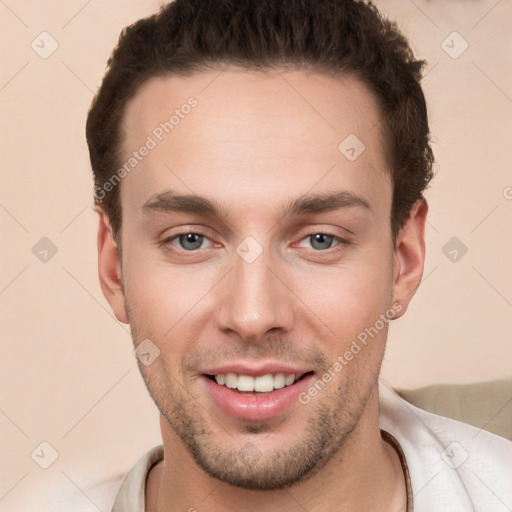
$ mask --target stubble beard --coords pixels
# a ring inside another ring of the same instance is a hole
[[[268,450],[264,450],[264,438],[273,429],[263,422],[247,421],[241,432],[246,440],[248,434],[254,435],[254,442],[221,443],[213,427],[220,428],[218,422],[209,419],[205,409],[198,404],[195,399],[182,390],[182,386],[171,378],[165,379],[166,371],[162,369],[159,376],[139,363],[142,375],[151,396],[160,412],[182,442],[185,448],[195,461],[208,475],[231,486],[253,490],[268,491],[287,488],[311,478],[339,453],[342,447],[349,442],[369,399],[373,386],[362,389],[354,385],[354,381],[346,382],[342,379],[331,396],[322,397],[322,393],[327,393],[326,389],[308,404],[298,404],[294,407],[311,408],[301,438],[289,446]]]
[[[373,370],[367,361],[361,364],[359,370],[363,372],[363,378],[358,377],[357,371],[348,373],[346,369],[326,388],[307,404],[297,404],[293,407],[306,407],[310,412],[300,440],[277,449],[265,450],[261,437],[268,435],[272,430],[265,422],[247,421],[241,434],[246,438],[248,434],[254,435],[254,442],[222,444],[214,428],[221,429],[218,423],[209,417],[207,412],[187,390],[185,385],[168,372],[159,357],[152,365],[146,367],[139,362],[139,368],[151,397],[162,415],[200,468],[213,478],[235,487],[251,490],[269,491],[287,488],[311,478],[324,467],[334,456],[339,456],[344,445],[348,445],[377,383],[380,365]],[[126,300],[133,340],[144,339],[137,334],[139,324],[130,310],[128,296]],[[322,364],[327,365],[325,359]]]

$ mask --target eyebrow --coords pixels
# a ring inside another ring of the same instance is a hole
[[[143,215],[149,215],[153,212],[175,212],[194,213],[219,218],[228,216],[228,210],[215,200],[194,194],[181,194],[169,189],[151,196],[140,209]],[[296,199],[288,200],[282,208],[280,217],[296,216],[323,213],[340,209],[358,207],[370,211],[372,210],[369,202],[364,198],[350,191],[339,191],[337,192],[302,196]]]

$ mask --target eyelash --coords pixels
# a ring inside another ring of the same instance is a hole
[[[187,231],[175,234],[163,240],[160,245],[167,253],[184,255],[188,253],[192,256],[197,255],[197,251],[201,251],[201,248],[192,250],[177,249],[170,243],[182,236],[192,234],[201,236],[205,239],[211,240],[207,235],[198,231]],[[325,250],[315,249],[308,249],[308,252],[312,252],[316,254],[326,253],[327,254],[331,254],[334,252],[341,251],[353,243],[341,237],[328,232],[320,231],[316,232],[308,233],[300,239],[300,242],[316,235],[321,234],[329,237],[333,237],[333,241],[337,240],[338,244]]]
[[[322,231],[317,231],[319,232],[315,232],[307,234],[301,238],[300,242],[307,239],[320,234],[333,238],[333,242],[337,240],[338,242],[337,244],[324,250],[314,249],[315,248],[308,249],[311,251],[318,254],[323,253],[331,254],[331,253],[345,249],[351,242],[341,237],[331,233]]]

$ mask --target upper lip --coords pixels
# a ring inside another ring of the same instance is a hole
[[[255,377],[270,374],[284,373],[286,375],[293,374],[299,376],[312,371],[312,369],[304,366],[294,366],[287,364],[276,362],[266,362],[252,363],[245,361],[241,362],[224,363],[224,364],[209,368],[202,372],[203,374],[214,375],[232,373],[240,375],[249,375]]]

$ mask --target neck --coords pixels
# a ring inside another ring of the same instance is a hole
[[[335,510],[371,510],[376,511],[405,510],[406,498],[405,479],[399,458],[393,447],[383,440],[378,423],[378,395],[376,387],[356,428],[346,439],[343,445],[327,464],[308,479],[285,489],[266,491],[249,490],[233,487],[207,475],[195,462],[166,421],[161,417],[162,435],[164,444],[165,458],[150,471],[146,487],[146,512],[166,512],[178,510],[219,512],[238,511],[242,502],[244,511],[253,512],[264,510],[268,512],[296,511],[325,512]]]

